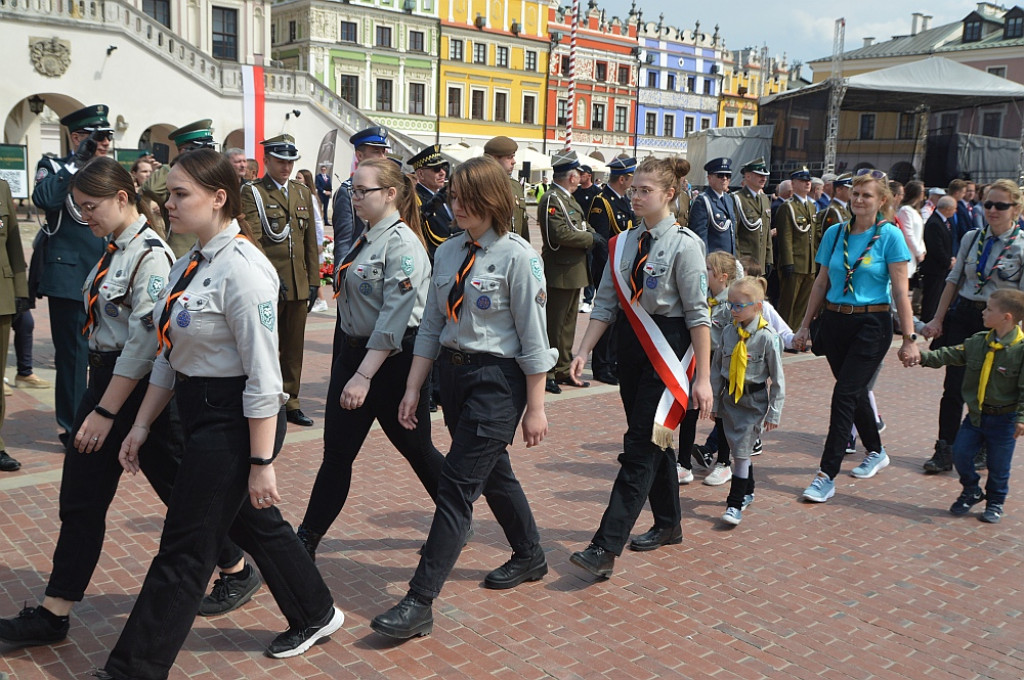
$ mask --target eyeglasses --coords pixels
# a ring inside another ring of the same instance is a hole
[[[1015,204],[1010,203],[990,201],[986,201],[983,205],[986,210],[994,209],[998,211],[1005,211],[1011,209]]]
[[[864,168],[856,172],[856,177],[868,176],[872,179],[879,180],[883,180],[887,179],[886,173],[880,170],[869,168]]]
[[[351,189],[351,193],[354,198],[360,200],[365,198],[366,194],[385,189],[382,187],[375,187],[373,188],[355,188]]]
[[[109,197],[104,197],[95,202],[75,203],[81,215],[91,214],[103,203],[114,196],[107,196]]]
[[[753,301],[738,303],[730,302],[725,303],[731,311],[739,311],[759,303]]]
[[[627,197],[632,198],[638,194],[642,197],[647,197],[656,192],[659,188],[643,186],[645,187],[630,187],[627,191]]]

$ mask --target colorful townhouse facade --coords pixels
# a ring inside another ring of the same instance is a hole
[[[749,47],[734,51],[722,50],[722,80],[717,127],[731,127],[752,126],[758,124],[758,103],[760,98],[785,91],[789,84],[789,73],[785,55],[781,59],[770,56],[767,47],[757,48]]]

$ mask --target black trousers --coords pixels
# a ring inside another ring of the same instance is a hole
[[[418,424],[415,430],[407,430],[398,421],[398,408],[405,391],[406,380],[411,366],[415,333],[413,329],[404,336],[402,352],[386,359],[372,380],[364,404],[356,410],[346,410],[340,407],[340,398],[345,386],[355,373],[366,354],[365,343],[343,338],[340,350],[334,360],[325,409],[323,459],[314,484],[302,525],[319,534],[326,533],[344,507],[350,489],[353,465],[374,421],[379,422],[388,439],[408,462],[431,498],[435,500],[444,457],[432,444],[427,384],[422,387],[416,415]]]
[[[33,337],[35,325],[31,310],[27,310],[14,316],[11,327],[14,335],[13,343],[16,357],[17,375],[24,377],[33,374]]]
[[[248,494],[250,439],[248,419],[243,415],[242,400],[245,377],[227,378],[193,378],[177,384],[176,399],[187,439],[184,454],[171,497],[158,551],[123,631],[104,667],[117,680],[161,680],[166,677],[187,637],[215,565],[218,549],[228,535],[253,558],[290,627],[305,628],[328,616],[334,601],[312,561],[277,507],[253,509]],[[283,408],[278,415],[275,455],[283,442],[286,426]]]
[[[952,444],[955,440],[963,418],[964,403],[962,397],[962,385],[966,368],[962,366],[946,366],[942,396],[940,400],[938,438]],[[972,335],[985,329],[982,319],[981,310],[970,301],[963,298],[958,297],[944,320],[943,335],[931,343],[932,348],[951,346],[959,344]]]
[[[592,543],[616,555],[620,555],[646,501],[650,501],[655,527],[666,528],[677,526],[681,519],[675,454],[671,447],[663,451],[651,441],[656,410],[665,386],[647,357],[639,340],[629,324],[625,323],[619,325],[619,365],[618,372],[620,396],[627,419],[628,428],[623,438],[623,451],[618,458],[620,469],[613,485],[609,502]],[[683,318],[653,317],[678,357],[682,356],[690,344],[690,335]]]
[[[836,382],[832,395],[828,433],[821,458],[820,469],[834,479],[839,473],[852,427],[856,425],[858,434],[868,451],[880,451],[882,446],[875,417],[868,398],[869,384],[891,345],[893,334],[892,316],[890,312],[846,314],[825,310],[822,314],[819,342],[824,345],[826,358]]]
[[[940,298],[945,286],[945,276],[931,275],[922,275],[921,280],[921,309],[920,320],[925,323],[931,321],[934,317]]]
[[[65,432],[70,432],[73,426],[77,407],[81,402],[87,386],[88,349],[88,341],[81,331],[87,319],[82,299],[72,300],[54,297],[48,297],[51,337],[54,347],[56,376],[55,381],[55,409],[58,426]]]
[[[501,527],[514,553],[529,554],[540,546],[540,536],[525,494],[511,467],[508,449],[526,405],[526,378],[514,359],[498,359],[490,355],[472,355],[479,363],[454,365],[448,352],[443,349],[437,361],[440,365],[442,407],[446,424],[452,437],[451,448],[445,459],[438,488],[434,518],[416,571],[410,583],[410,590],[426,598],[437,598],[457,560],[472,520],[473,503],[483,494],[491,511]]]

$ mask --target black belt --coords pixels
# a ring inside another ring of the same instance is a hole
[[[849,304],[840,304],[828,303],[824,306],[830,311],[848,315],[852,314],[869,313],[889,312],[891,309],[889,304],[878,304],[872,305],[856,306]]]
[[[203,382],[210,383],[215,383],[219,382],[228,383],[232,381],[243,381],[247,380],[247,376],[222,377],[189,376],[180,372],[176,372],[176,384],[195,383],[199,383]]]
[[[113,367],[122,353],[119,351],[108,351],[104,352],[98,351],[90,351],[88,357],[90,367]]]
[[[484,353],[469,353],[461,352],[444,347],[442,352],[442,356],[446,362],[456,366],[471,365],[483,366],[492,365],[500,365],[511,362],[515,362],[515,358],[498,357],[492,354]]]
[[[984,405],[981,406],[981,413],[985,415],[1003,415],[1015,412],[1017,409],[1017,404],[1013,404],[1009,405],[998,406]]]
[[[757,393],[763,391],[767,389],[767,383],[760,383],[744,384],[744,393],[749,394]]]
[[[352,336],[342,333],[342,340],[343,344],[349,347],[360,349],[366,349],[369,338]],[[403,340],[416,334],[418,330],[418,327],[407,327],[403,335]]]
[[[987,304],[987,300],[972,300],[960,295],[958,298],[958,305],[967,305],[975,309],[980,310],[984,310]]]

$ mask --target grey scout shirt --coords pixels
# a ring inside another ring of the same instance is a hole
[[[430,263],[424,246],[395,211],[373,225],[366,233],[366,243],[348,269],[338,297],[341,329],[351,337],[368,338],[367,348],[392,352],[401,351],[403,336],[407,328],[419,326],[423,313],[430,275]]]
[[[171,268],[168,281],[156,307],[162,312],[167,294],[182,275],[194,250],[201,250],[203,258],[193,279],[173,305],[170,319],[169,334],[172,345],[169,361],[164,351],[157,357],[150,380],[151,384],[168,389],[174,389],[176,371],[190,377],[247,377],[243,395],[243,414],[249,418],[275,417],[288,397],[283,392],[279,356],[276,313],[279,283],[276,271],[258,247],[247,239],[237,237],[241,231],[235,220],[201,247],[199,242]]]
[[[546,285],[543,266],[536,252],[529,243],[514,233],[499,236],[491,228],[477,240],[480,246],[465,286],[465,296],[458,324],[446,318],[446,302],[457,272],[464,261],[471,238],[468,232],[462,232],[444,242],[435,253],[433,273],[423,318],[415,345],[414,355],[436,359],[441,347],[469,353],[487,353],[498,357],[515,359],[525,375],[545,374],[556,364],[557,352],[548,341],[545,309]]]
[[[755,331],[760,317],[756,317],[744,329],[752,334],[746,341],[748,357],[744,383],[744,396],[740,400],[741,404],[749,391],[749,386],[763,384],[770,378],[768,409],[764,421],[779,425],[785,396],[785,387],[781,351],[782,341],[770,325]],[[713,412],[719,412],[729,403],[735,404],[734,397],[728,393],[730,365],[735,348],[739,341],[739,335],[734,323],[730,323],[724,330],[722,336],[722,345],[714,352],[711,369],[711,380],[714,397]]]
[[[153,316],[155,304],[166,283],[169,271],[174,258],[172,249],[151,229],[145,229],[147,218],[142,217],[128,226],[116,240],[117,249],[112,256],[107,273],[99,285],[93,325],[89,339],[90,350],[103,352],[122,351],[112,373],[137,381],[150,373],[157,350],[158,340]],[[88,274],[83,286],[84,304],[88,307],[90,290],[97,273],[99,261]]]
[[[1024,229],[1020,232],[1001,259],[999,256],[1006,244],[1011,242],[1015,229],[1011,228],[998,238],[998,242],[993,245],[983,271],[983,278],[988,276],[999,259],[999,268],[981,289],[977,288],[977,276],[976,271],[979,258],[977,248],[979,242],[984,246],[986,239],[992,234],[987,226],[984,230],[974,230],[963,237],[956,258],[956,263],[947,276],[946,282],[958,286],[958,294],[970,300],[985,301],[996,290],[1006,288],[1024,290],[1024,278],[1021,273],[1024,268]]]
[[[650,229],[652,240],[645,268],[644,291],[640,298],[640,306],[652,315],[676,318],[684,316],[687,328],[711,325],[707,300],[708,294],[704,243],[695,233],[677,224],[674,216],[670,215]],[[591,319],[612,324],[621,305],[614,285],[599,286]],[[626,239],[620,270],[623,278],[628,283],[633,263],[638,252],[639,235],[648,227],[644,221],[639,226],[619,235],[618,239]],[[611,251],[601,280],[611,282],[614,255]]]

